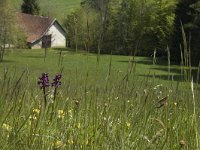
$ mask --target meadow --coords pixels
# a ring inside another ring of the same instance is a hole
[[[183,73],[189,71],[176,64],[171,63],[169,67],[167,60],[159,57],[154,65],[151,57],[136,57],[126,56],[98,55],[81,51],[77,53],[69,49],[52,49],[48,50],[47,56],[44,60],[44,50],[39,49],[37,50],[11,50],[6,53],[4,62],[0,63],[0,111],[1,115],[0,120],[0,149],[126,149],[136,149],[140,150],[151,149],[163,149],[167,150],[176,149],[199,149],[200,136],[199,127],[200,116],[199,105],[199,89],[198,80],[199,72],[197,68],[190,68],[194,74],[193,82]],[[62,74],[61,79],[57,79],[62,83],[57,86],[42,86],[37,83],[44,78],[40,78],[42,73],[48,73],[50,83],[56,83],[53,80],[56,74]]]
[[[67,15],[72,12],[76,9],[80,7],[80,0],[47,0],[49,1],[43,0],[39,0],[39,5],[41,10],[40,13],[46,16],[48,15],[48,12],[50,16],[53,17],[57,18],[62,24],[66,18],[66,14]],[[22,5],[22,0],[10,0],[11,3],[17,11],[20,11],[21,3]]]

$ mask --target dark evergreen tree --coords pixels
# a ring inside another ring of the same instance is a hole
[[[37,1],[38,0],[23,0],[23,2],[21,6],[21,11],[24,13],[35,15],[39,15],[40,9],[39,5]]]
[[[188,52],[190,47],[191,50],[191,60],[193,64],[197,64],[199,62],[200,54],[200,49],[198,48],[200,44],[199,37],[200,39],[200,35],[199,28],[200,30],[199,13],[199,8],[198,6],[199,0],[180,0],[177,5],[175,11],[174,31],[171,40],[172,58],[179,61],[181,60],[180,47],[184,48],[183,44],[182,27],[183,27],[186,37],[187,45],[189,46],[186,48]]]

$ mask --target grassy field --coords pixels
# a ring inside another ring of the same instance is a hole
[[[66,20],[66,15],[75,10],[75,9],[80,7],[80,0],[38,0],[41,10],[41,14],[46,15],[47,15],[49,11],[49,13],[51,16],[57,18],[62,23],[65,18]],[[22,0],[10,0],[12,4],[13,4],[17,11],[20,11],[21,3],[22,5]]]
[[[170,66],[171,72],[168,71],[167,61],[158,58],[156,65],[152,65],[152,58],[136,57],[133,63],[129,61],[131,57],[125,56],[119,56],[101,55],[99,63],[97,60],[97,55],[83,52],[75,53],[70,50],[53,49],[48,51],[47,57],[44,62],[44,50],[14,50],[6,53],[4,62],[0,64],[0,111],[1,115],[0,119],[1,127],[0,149],[136,149],[140,150],[144,149],[164,149],[168,150],[175,149],[199,149],[199,127],[200,115],[198,98],[199,96],[199,89],[198,85],[191,82],[185,82],[179,66],[175,65]],[[38,82],[38,77],[43,73],[49,73],[50,83],[57,73],[62,73],[61,84],[58,88],[52,87],[47,87],[40,89]],[[131,72],[131,63],[133,67]],[[45,99],[47,102],[45,106]]]

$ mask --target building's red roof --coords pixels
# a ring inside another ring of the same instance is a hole
[[[21,13],[17,13],[17,18],[19,22],[20,27],[24,30],[27,37],[27,42],[32,43],[41,38],[45,33],[50,26],[54,23],[55,19],[53,19],[49,17],[38,16],[27,14]]]

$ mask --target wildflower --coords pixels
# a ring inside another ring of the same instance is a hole
[[[186,141],[182,140],[181,139],[179,143],[181,147],[185,146],[186,145]]]
[[[108,103],[105,102],[104,105],[106,107],[108,107]]]
[[[37,120],[37,118],[34,114],[33,116],[29,116],[29,119],[32,120]]]
[[[60,148],[63,144],[62,145],[62,141],[58,140],[56,141],[55,141],[54,145],[56,149]]]
[[[61,85],[61,81],[60,80],[62,76],[61,74],[57,74],[53,80],[52,86],[56,88],[59,88],[57,87]]]
[[[72,115],[72,111],[71,108],[68,112],[71,119],[73,116]]]
[[[63,110],[58,110],[58,118],[59,118],[63,119],[65,115]]]
[[[126,122],[127,127],[130,128],[131,124],[130,122]]]
[[[118,117],[117,122],[118,125],[121,124],[121,121]]]
[[[144,94],[147,94],[147,89],[144,89]]]
[[[69,139],[68,142],[69,144],[73,144],[75,142],[71,139]]]
[[[176,127],[174,125],[172,129],[175,130],[176,130]]]
[[[177,103],[175,101],[174,105],[177,106]]]
[[[38,85],[39,84],[41,88],[41,89],[47,87],[49,87],[49,78],[47,73],[44,73],[40,76],[42,77],[39,77]]]
[[[54,97],[54,95],[52,94],[48,97],[51,99],[55,98]]]
[[[77,125],[78,130],[79,129],[80,129],[81,126],[79,122]]]
[[[86,139],[85,144],[86,145],[88,145],[89,142],[88,139]]]
[[[108,119],[105,117],[103,117],[103,120],[106,121]]]
[[[33,110],[34,115],[35,114],[39,114],[40,113],[40,109],[36,109],[38,108],[34,109]]]
[[[3,123],[2,128],[9,132],[13,129],[12,128],[10,125]]]
[[[39,76],[39,79],[38,84],[41,86],[39,87],[43,90],[44,100],[44,104],[46,108],[47,100],[46,87],[49,87],[49,78],[47,73],[43,73],[41,76],[40,78]]]
[[[109,124],[110,128],[111,127],[113,126],[113,122],[112,120]]]
[[[161,84],[159,85],[157,85],[152,89],[156,90],[158,88],[164,86]]]

